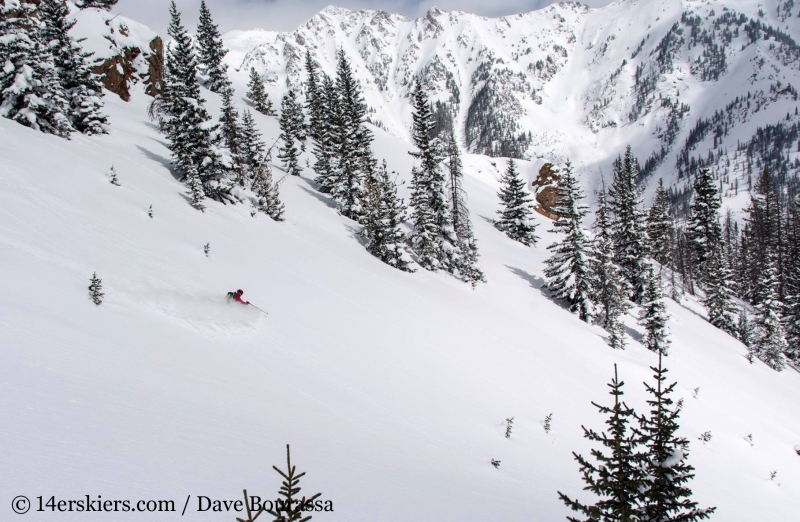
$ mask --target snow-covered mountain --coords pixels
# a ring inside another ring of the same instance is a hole
[[[237,31],[225,35],[230,65],[244,75],[252,66],[280,92],[288,88],[302,91],[306,50],[330,75],[334,74],[336,50],[342,47],[351,59],[372,110],[371,120],[396,136],[408,138],[410,128],[410,91],[414,77],[423,78],[437,109],[441,129],[453,129],[460,143],[472,153],[546,159],[560,164],[568,157],[584,171],[591,186],[628,143],[632,145],[646,176],[675,183],[699,160],[718,166],[726,197],[736,196],[759,160],[780,172],[797,190],[797,88],[800,82],[800,20],[791,0],[751,1],[621,0],[596,10],[577,3],[562,3],[524,14],[492,19],[471,14],[432,9],[423,17],[414,20],[381,11],[353,11],[329,6],[293,32]],[[750,162],[742,148],[750,146]]]

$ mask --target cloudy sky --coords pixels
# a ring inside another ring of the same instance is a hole
[[[275,0],[206,0],[213,17],[223,32],[235,29],[248,29],[259,28],[286,31],[294,29],[326,6],[331,4],[351,9],[381,9],[391,12],[398,12],[410,17],[419,16],[433,6],[448,10],[460,10],[488,16],[501,16],[534,10],[550,4],[551,0]],[[113,11],[145,24],[160,34],[165,34],[168,22],[169,0],[120,0]],[[179,9],[182,13],[185,25],[191,28],[196,24],[200,0],[176,0]],[[607,4],[611,0],[584,0],[588,5],[595,6]]]

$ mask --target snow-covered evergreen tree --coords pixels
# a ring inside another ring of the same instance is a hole
[[[746,346],[750,349],[752,344],[753,336],[753,327],[745,310],[740,308],[740,311],[737,323],[737,338]],[[752,364],[754,362],[752,350],[749,349],[748,358]]]
[[[730,270],[726,265],[723,257],[722,246],[721,243],[706,261],[705,288],[705,296],[703,303],[707,310],[709,322],[713,325],[736,337],[736,320],[737,308],[733,301],[734,293],[731,284],[734,278]]]
[[[261,161],[255,169],[252,178],[252,190],[256,197],[255,206],[258,210],[267,214],[275,221],[283,221],[284,205],[280,200],[278,184],[273,177],[273,172],[267,156],[261,155]]]
[[[102,280],[96,276],[96,272],[94,272],[90,280],[90,284],[88,288],[90,296],[95,305],[101,304],[104,294],[102,291]]]
[[[336,178],[335,174],[338,170],[337,152],[339,148],[337,141],[338,133],[333,131],[340,126],[340,107],[338,95],[333,80],[328,76],[323,74],[319,103],[322,116],[315,128],[313,137],[314,141],[313,154],[315,158],[314,169],[317,175],[315,180],[318,184],[318,189],[324,193],[331,193],[336,183]]]
[[[693,185],[694,195],[687,230],[687,237],[692,266],[694,270],[694,278],[701,283],[705,283],[708,270],[707,264],[710,258],[717,253],[722,239],[722,231],[719,219],[719,210],[721,206],[721,202],[716,184],[708,168],[699,168]]]
[[[579,502],[558,491],[559,497],[569,508],[581,514],[581,518],[567,517],[570,522],[599,521],[625,521],[634,522],[639,508],[638,501],[641,489],[645,483],[642,471],[642,457],[636,452],[640,442],[639,436],[632,428],[631,424],[635,419],[635,412],[622,401],[624,382],[619,381],[615,364],[615,375],[609,386],[615,403],[610,407],[591,402],[601,413],[607,416],[608,433],[600,433],[582,426],[585,438],[600,446],[592,449],[591,453],[596,463],[592,462],[581,455],[573,452],[574,458],[579,464],[583,480],[587,485],[583,488],[598,497],[593,504]]]
[[[479,256],[477,242],[473,234],[472,225],[468,209],[466,205],[466,193],[462,187],[463,168],[457,143],[453,134],[451,132],[448,147],[448,167],[449,171],[448,190],[448,201],[451,211],[453,229],[455,233],[456,245],[453,262],[455,274],[464,281],[470,283],[474,286],[479,282],[485,282],[485,276],[478,266],[478,260]]]
[[[410,267],[410,260],[405,249],[406,236],[401,228],[407,210],[402,200],[397,197],[397,191],[394,181],[390,178],[385,161],[379,169],[372,161],[368,169],[364,191],[363,206],[364,214],[362,220],[363,226],[359,233],[366,241],[366,250],[388,265],[404,271],[413,271]]]
[[[239,148],[240,146],[239,159],[246,179],[253,179],[257,170],[260,170],[265,162],[265,145],[263,141],[262,135],[258,129],[252,114],[249,110],[245,110],[240,128]]]
[[[788,213],[787,222],[787,239],[788,247],[785,280],[785,292],[783,316],[787,345],[785,354],[788,359],[800,363],[800,195],[798,195]]]
[[[251,68],[248,86],[247,98],[252,102],[255,109],[259,112],[266,115],[271,116],[275,115],[272,102],[269,98],[260,75],[256,72],[255,68]]]
[[[640,191],[637,186],[638,168],[630,146],[627,146],[624,159],[618,157],[613,166],[613,182],[609,194],[609,204],[613,217],[612,226],[615,251],[615,261],[622,271],[631,288],[631,299],[640,303],[645,291],[648,267],[647,256],[647,241],[645,231],[646,220],[641,205]]]
[[[662,366],[662,353],[659,353],[658,367],[650,367],[654,373],[655,385],[645,383],[645,387],[650,396],[647,403],[650,407],[650,414],[638,416],[639,424],[639,432],[647,449],[644,459],[645,480],[639,496],[639,504],[637,516],[630,519],[645,522],[667,522],[671,521],[692,522],[709,518],[716,508],[698,508],[696,503],[691,498],[692,492],[687,483],[694,477],[694,469],[688,462],[688,440],[676,434],[679,428],[678,421],[682,407],[682,399],[675,407],[671,396],[677,383],[666,384],[667,369]]]
[[[166,54],[164,89],[162,107],[164,114],[164,125],[172,154],[172,163],[181,180],[185,181],[189,187],[192,205],[199,209],[203,206],[201,201],[206,196],[222,199],[230,188],[221,180],[225,170],[213,145],[213,137],[216,127],[208,124],[211,118],[205,109],[196,76],[197,66],[192,41],[181,22],[180,15],[173,0],[170,7],[171,20],[168,34],[174,39]]]
[[[337,65],[336,94],[339,106],[338,117],[333,122],[332,131],[335,162],[331,187],[331,194],[336,203],[341,214],[358,222],[362,214],[361,203],[364,182],[369,163],[372,159],[371,145],[373,138],[371,131],[365,126],[367,109],[360,86],[353,74],[351,63],[341,48],[338,53]]]
[[[495,227],[502,231],[510,238],[527,246],[535,245],[538,239],[535,234],[536,224],[531,218],[534,212],[532,206],[533,200],[530,194],[526,191],[524,182],[519,175],[516,168],[516,164],[513,160],[509,160],[508,166],[500,181],[501,187],[498,194],[502,207],[498,212],[500,218],[494,221]]]
[[[107,132],[108,119],[101,111],[102,105],[103,88],[96,75],[92,73],[89,59],[93,53],[84,53],[75,39],[68,34],[77,22],[69,16],[69,7],[61,0],[42,0],[37,11],[39,18],[43,23],[42,30],[42,40],[48,46],[53,58],[59,80],[69,106],[69,119],[75,129],[85,134],[102,134]]]
[[[306,86],[306,101],[305,106],[308,116],[307,136],[312,139],[316,143],[320,143],[322,139],[321,133],[324,129],[325,125],[324,102],[323,100],[324,94],[320,76],[319,65],[313,59],[309,49],[307,49],[305,59],[305,68],[307,73]]]
[[[578,314],[580,319],[589,323],[592,315],[592,291],[590,261],[590,242],[582,227],[582,222],[588,211],[588,207],[583,203],[584,195],[579,183],[574,174],[571,164],[568,159],[563,170],[556,191],[557,199],[551,210],[556,216],[551,232],[564,234],[564,238],[547,247],[553,253],[546,261],[545,275],[548,279],[547,286],[554,297],[565,301],[569,306],[570,311]]]
[[[109,182],[114,185],[119,186],[120,186],[120,183],[118,178],[118,174],[114,166],[112,165],[108,173]]]
[[[645,334],[642,342],[646,348],[657,353],[667,354],[670,343],[667,324],[669,317],[663,298],[661,286],[661,279],[650,266],[645,286],[645,290],[641,304],[638,321],[639,325],[645,328]]]
[[[614,261],[614,249],[611,231],[611,220],[606,198],[605,185],[603,184],[599,193],[597,203],[598,207],[595,218],[592,263],[593,302],[596,310],[595,321],[609,332],[609,345],[615,349],[624,349],[625,345],[624,326],[620,318],[631,308],[628,298],[630,294],[627,282],[622,275],[621,271]]]
[[[441,166],[443,159],[438,141],[431,136],[434,124],[430,103],[419,78],[415,82],[413,94],[413,125],[412,136],[416,150],[409,153],[419,161],[419,165],[412,168],[411,200],[413,232],[411,238],[412,248],[417,256],[417,262],[426,270],[451,269],[452,247],[456,242],[444,188],[444,177]]]
[[[207,87],[213,92],[222,93],[229,89],[231,85],[227,75],[227,65],[223,60],[228,51],[223,47],[222,36],[217,26],[213,21],[211,14],[204,0],[201,0],[199,22],[197,30],[197,36],[199,60],[199,70],[208,77]]]
[[[768,252],[765,264],[761,270],[756,288],[756,295],[757,301],[756,307],[755,330],[751,345],[752,354],[760,359],[773,369],[780,371],[785,368],[785,358],[784,353],[788,347],[786,340],[781,318],[781,306],[778,293],[778,277],[774,254]]]
[[[305,149],[303,142],[305,139],[302,109],[298,102],[294,91],[290,90],[283,96],[281,107],[281,114],[279,119],[281,131],[280,138],[282,144],[279,150],[278,157],[283,163],[286,169],[289,174],[299,176],[301,171],[298,160],[301,148]]]
[[[68,138],[73,129],[68,118],[69,102],[60,81],[53,54],[44,34],[44,25],[35,14],[35,6],[29,3],[9,0],[0,5],[2,12],[0,18],[0,50],[3,54],[0,70],[0,115],[42,132]]]
[[[654,198],[653,203],[648,213],[647,220],[647,232],[649,252],[653,259],[654,259],[663,266],[670,264],[674,246],[674,237],[673,222],[669,212],[669,202],[667,193],[664,188],[663,183],[663,179],[659,179],[658,186]]]
[[[219,133],[222,144],[229,150],[234,164],[233,168],[237,173],[237,180],[241,186],[245,184],[245,175],[241,168],[241,130],[239,120],[239,113],[233,102],[233,96],[234,92],[232,88],[227,88],[222,91],[222,98],[223,102],[220,115],[219,124]]]

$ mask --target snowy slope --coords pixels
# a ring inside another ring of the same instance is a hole
[[[288,88],[302,90],[304,57],[307,49],[329,75],[334,73],[336,50],[342,47],[353,62],[369,104],[375,111],[370,118],[390,133],[407,139],[410,128],[410,88],[415,75],[424,79],[432,97],[451,118],[459,142],[471,152],[496,155],[491,148],[515,140],[520,133],[531,133],[519,157],[542,158],[561,164],[569,157],[580,170],[587,188],[595,189],[603,170],[608,178],[612,160],[630,143],[643,167],[648,166],[651,192],[660,176],[670,185],[684,187],[686,166],[679,168],[678,155],[705,162],[710,151],[726,157],[712,162],[722,178],[725,199],[734,199],[751,175],[736,147],[754,137],[759,126],[798,123],[796,86],[800,84],[800,19],[793,12],[793,0],[739,0],[713,1],[679,0],[619,0],[597,10],[569,1],[528,13],[493,19],[467,13],[431,9],[425,16],[414,20],[381,11],[353,11],[329,6],[292,32],[237,31],[226,36],[229,64],[243,76],[254,66],[280,95]],[[686,143],[693,129],[720,109],[731,117],[718,143],[713,137],[720,124],[711,125],[699,143]],[[480,139],[492,121],[502,121],[490,144]],[[798,154],[793,141],[783,153],[793,163]],[[789,177],[798,178],[799,164],[789,168]],[[743,106],[730,107],[740,97],[747,99]]]
[[[185,187],[171,176],[164,139],[146,118],[147,97],[138,91],[129,104],[109,96],[110,136],[58,140],[0,118],[0,412],[0,467],[7,473],[0,496],[7,501],[19,494],[70,499],[99,495],[106,499],[173,499],[179,509],[191,494],[187,520],[234,520],[236,513],[196,513],[198,495],[235,501],[243,488],[271,498],[279,483],[270,465],[282,463],[284,444],[292,443],[294,462],[305,472],[304,491],[322,491],[336,511],[314,517],[322,521],[485,521],[562,520],[567,513],[555,491],[585,497],[571,451],[588,452],[580,426],[602,427],[591,401],[607,402],[606,386],[617,363],[632,405],[643,408],[643,386],[656,357],[634,341],[626,352],[608,349],[601,329],[582,323],[540,291],[549,225],[540,217],[541,244],[530,249],[507,239],[489,223],[497,207],[496,189],[505,160],[466,156],[466,190],[488,282],[475,290],[445,274],[397,272],[369,255],[354,236],[355,224],[336,215],[326,197],[315,192],[306,175],[282,182],[287,222],[251,217],[246,207],[209,203],[205,214],[188,206]],[[746,363],[744,346],[707,323],[696,305],[669,302],[673,345],[667,365],[685,403],[681,432],[691,440],[691,463],[696,466],[695,497],[703,506],[716,505],[718,521],[793,520],[800,511],[800,458],[792,447],[800,443],[800,374]],[[376,128],[375,150],[407,184],[412,159],[406,142]],[[224,293],[237,287],[270,315],[224,303]],[[86,288],[94,270],[103,280],[107,298],[99,308],[90,303]],[[32,513],[32,520],[86,520],[85,513]],[[175,513],[97,516],[106,519],[173,520]],[[268,144],[277,137],[277,120],[256,114]],[[503,419],[516,417],[512,438],[504,439]],[[110,185],[105,174],[113,163],[122,186]],[[553,431],[546,435],[540,422],[553,412]],[[641,335],[632,314],[626,321],[634,339]],[[714,438],[705,445],[696,438],[708,430]],[[206,92],[210,107],[217,109],[220,99]]]

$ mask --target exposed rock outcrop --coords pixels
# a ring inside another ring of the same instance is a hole
[[[531,188],[538,204],[535,210],[546,217],[553,219],[557,217],[552,211],[554,204],[560,199],[557,190],[558,184],[560,180],[559,171],[552,163],[545,163],[540,169],[537,177],[531,184]]]

